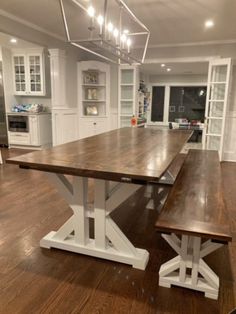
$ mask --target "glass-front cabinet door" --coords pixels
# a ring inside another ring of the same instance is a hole
[[[41,55],[37,54],[39,55],[34,54],[36,55],[28,55],[28,59],[29,67],[28,69],[29,73],[28,72],[29,78],[29,89],[30,93],[39,94],[43,92],[42,71],[42,59]]]
[[[21,94],[21,95],[26,93],[26,60],[25,55],[18,55],[13,57],[13,66],[14,76],[15,90],[15,94]]]
[[[13,51],[13,73],[14,85],[15,91],[13,92],[17,95],[26,95],[30,96],[34,95],[43,96],[45,95],[45,82],[44,78],[45,74],[43,50],[39,50],[35,51],[35,49],[29,49],[24,51],[20,50],[19,53],[17,49]]]

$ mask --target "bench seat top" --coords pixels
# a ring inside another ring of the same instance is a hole
[[[217,151],[195,150],[190,150],[181,170],[162,210],[155,225],[158,231],[170,233],[183,234],[194,236],[198,236],[218,241],[227,242],[232,241],[232,236],[230,231],[229,220],[223,198],[222,184],[221,179],[221,168]]]

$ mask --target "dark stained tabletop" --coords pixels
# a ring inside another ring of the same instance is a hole
[[[221,175],[221,168],[217,151],[195,150],[190,150],[181,169],[176,181],[158,218],[156,226],[159,231],[166,232],[172,232],[178,234],[184,234],[196,236],[201,236],[212,239],[224,241],[231,241],[232,237],[229,226],[230,224],[223,198]]]
[[[8,159],[7,163],[17,164],[23,167],[50,172],[68,174],[117,181],[139,180],[144,181],[154,181],[159,179],[180,151],[191,135],[193,131],[185,130],[163,130],[150,128],[133,128],[129,127],[112,131],[48,149],[34,152]]]

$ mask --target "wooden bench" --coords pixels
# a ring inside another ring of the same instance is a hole
[[[167,197],[168,193],[168,189],[167,189],[163,187],[169,186],[173,186],[185,160],[187,154],[183,154],[179,153],[175,158],[171,164],[166,171],[158,181],[152,182],[151,182],[147,185],[146,190],[145,196],[149,198],[151,198],[150,199],[146,207],[148,209],[154,209],[161,208]],[[161,200],[161,203],[156,203],[157,200]]]
[[[207,255],[232,240],[226,209],[223,198],[221,178],[221,171],[218,153],[214,151],[190,150],[179,174],[168,196],[155,225],[158,231],[163,232],[162,236],[177,253],[179,255],[162,265],[159,272],[159,286],[169,287],[175,285],[204,292],[206,297],[214,299],[218,299],[219,283],[219,278],[202,259]],[[187,269],[191,269],[190,275]]]

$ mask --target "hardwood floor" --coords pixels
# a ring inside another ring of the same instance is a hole
[[[39,240],[51,230],[56,230],[72,213],[65,202],[48,182],[44,174],[36,171],[19,169],[16,165],[0,165],[0,314],[25,313],[81,313],[85,314],[102,313],[133,313],[137,314],[148,313],[190,313],[226,314],[236,306],[236,208],[236,163],[223,163],[222,168],[224,179],[224,194],[230,217],[233,234],[233,243],[211,254],[207,259],[210,266],[220,277],[221,287],[218,301],[207,299],[200,293],[176,287],[170,289],[158,287],[158,272],[160,265],[176,255],[155,230],[154,225],[157,215],[156,211],[144,209],[148,199],[144,197],[144,189],[125,202],[113,213],[113,218],[136,246],[146,248],[150,253],[150,260],[146,271],[135,270],[130,266],[58,250],[46,250],[39,247]],[[23,151],[2,149],[3,157],[19,155]]]

